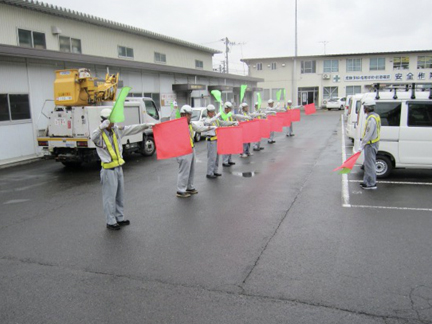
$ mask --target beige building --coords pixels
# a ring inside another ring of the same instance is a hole
[[[413,82],[432,82],[432,50],[422,51],[388,52],[322,55],[310,56],[286,57],[249,58],[243,60],[249,67],[249,76],[266,80],[257,84],[264,89],[262,95],[263,100],[276,99],[276,92],[280,89],[286,89],[288,99],[292,99],[295,104],[304,104],[313,102],[318,106],[324,106],[327,99],[334,97],[344,97],[348,95],[370,91],[372,84],[382,82],[390,83]]]
[[[53,108],[53,84],[56,70],[83,68],[89,68],[93,76],[103,80],[106,74],[120,73],[120,82],[132,88],[131,95],[152,97],[163,117],[169,116],[171,102],[175,100],[181,105],[204,106],[214,101],[210,93],[211,89],[223,91],[223,99],[237,101],[242,83],[248,85],[247,100],[251,101],[258,82],[263,80],[251,77],[213,72],[212,56],[220,51],[199,45],[90,15],[31,0],[0,0],[0,137],[9,139],[0,145],[0,165],[36,157],[40,154],[36,139],[39,132],[47,126],[47,120],[43,115]]]

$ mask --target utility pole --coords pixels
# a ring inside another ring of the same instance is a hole
[[[228,54],[230,50],[230,46],[241,45],[247,44],[245,43],[241,43],[231,42],[227,37],[224,38],[220,40],[223,41],[226,47],[225,52],[225,62],[226,66],[225,73],[229,73],[229,54]]]
[[[294,104],[298,106],[298,96],[296,86],[296,72],[298,50],[297,33],[297,0],[295,0],[295,53],[293,65],[292,80],[292,99]]]

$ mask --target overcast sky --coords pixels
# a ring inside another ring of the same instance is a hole
[[[120,1],[92,0],[43,0],[45,2],[119,22],[223,51],[225,47],[221,39],[227,37],[232,41],[243,45],[232,46],[230,54],[230,72],[241,73],[245,70],[239,59],[243,58],[293,56],[295,52],[294,34],[295,8],[295,0],[222,0],[212,1],[182,0],[124,0]],[[324,41],[328,42],[326,48],[326,54],[415,50],[432,50],[432,30],[430,20],[432,9],[432,0],[298,0],[298,55],[307,55],[324,54]],[[214,56],[214,66],[224,59],[223,54],[218,54]]]

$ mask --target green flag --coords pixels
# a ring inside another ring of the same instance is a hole
[[[246,91],[247,87],[247,85],[241,85],[240,92],[240,102],[243,102],[244,95]]]
[[[128,94],[131,89],[131,87],[123,87],[119,95],[118,96],[114,106],[109,117],[110,122],[113,123],[120,123],[124,121],[125,120],[124,111],[124,102]]]
[[[284,96],[284,101],[288,100],[287,99],[286,94],[286,89],[283,90]]]
[[[258,91],[257,95],[258,109],[262,108],[261,107],[262,99],[261,100],[261,95]]]
[[[279,89],[276,93],[277,101],[280,101],[282,90],[283,89]]]
[[[177,119],[181,118],[180,111],[179,107],[177,107],[176,113],[175,117],[176,115],[176,119]],[[171,102],[171,111],[174,110],[174,104],[175,103]]]
[[[222,97],[221,99],[222,94],[221,91],[217,90],[212,90],[211,93],[215,99],[216,102],[219,102],[219,112],[223,113],[222,112]]]

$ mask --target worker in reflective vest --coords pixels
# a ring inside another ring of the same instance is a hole
[[[289,127],[287,127],[287,131],[286,136],[288,137],[295,136],[293,132],[293,123],[291,122]],[[291,110],[292,104],[292,100],[288,100],[287,103],[287,109],[286,109],[287,111]]]
[[[91,139],[95,144],[97,153],[101,161],[102,168],[100,173],[102,188],[102,195],[104,212],[106,219],[107,228],[111,230],[119,230],[122,226],[129,225],[130,221],[125,219],[123,212],[124,202],[124,180],[122,166],[125,162],[122,156],[122,149],[121,140],[123,136],[131,135],[139,133],[150,127],[156,125],[152,123],[148,123],[126,126],[116,126],[108,120],[111,113],[111,108],[104,108],[100,114],[102,122],[100,126],[92,132]]]
[[[255,111],[254,113],[256,117],[256,119],[264,119],[266,118],[266,114],[262,112],[261,111],[258,101],[257,103],[256,101],[255,106]],[[253,148],[254,151],[257,151],[264,150],[263,146],[262,148],[261,145],[261,141],[254,143]]]
[[[363,104],[364,108],[364,112],[367,114],[364,132],[362,140],[360,146],[360,151],[364,151],[364,172],[363,183],[360,184],[363,189],[368,190],[372,190],[377,189],[376,182],[376,157],[379,147],[380,133],[381,123],[380,116],[374,112],[376,104],[375,100],[367,99]]]
[[[180,118],[180,113],[178,105],[176,101],[173,101],[171,104],[171,109],[170,120],[174,120]]]
[[[199,192],[194,188],[194,183],[195,159],[194,138],[195,132],[202,132],[206,131],[215,130],[218,126],[199,126],[191,123],[192,112],[192,108],[188,105],[183,105],[180,111],[181,117],[186,117],[188,124],[189,129],[190,141],[192,148],[192,153],[177,157],[177,161],[179,164],[179,170],[177,184],[177,197],[182,198],[187,198]]]
[[[206,139],[207,145],[207,172],[206,177],[210,179],[215,179],[220,176],[222,176],[222,174],[218,172],[219,162],[219,156],[217,153],[217,136],[215,130],[212,130],[207,133]],[[207,106],[207,117],[204,121],[204,126],[217,126],[215,127],[224,126],[231,126],[238,125],[238,122],[233,121],[229,121],[219,120],[221,113],[215,114],[215,106],[211,104]]]
[[[231,111],[233,106],[232,103],[227,101],[224,105],[224,110],[221,114],[220,119],[223,121],[234,121],[234,119]],[[222,155],[223,162],[223,166],[226,167],[231,167],[231,165],[235,165],[235,162],[232,161],[232,154]]]
[[[253,116],[249,113],[249,108],[247,103],[242,103],[240,107],[241,109],[241,117],[243,117],[242,120],[247,121],[253,120]],[[242,158],[246,158],[254,154],[251,152],[250,151],[250,143],[244,143],[243,146],[243,153],[239,156]],[[233,116],[238,120],[240,120],[239,119],[238,115]]]

